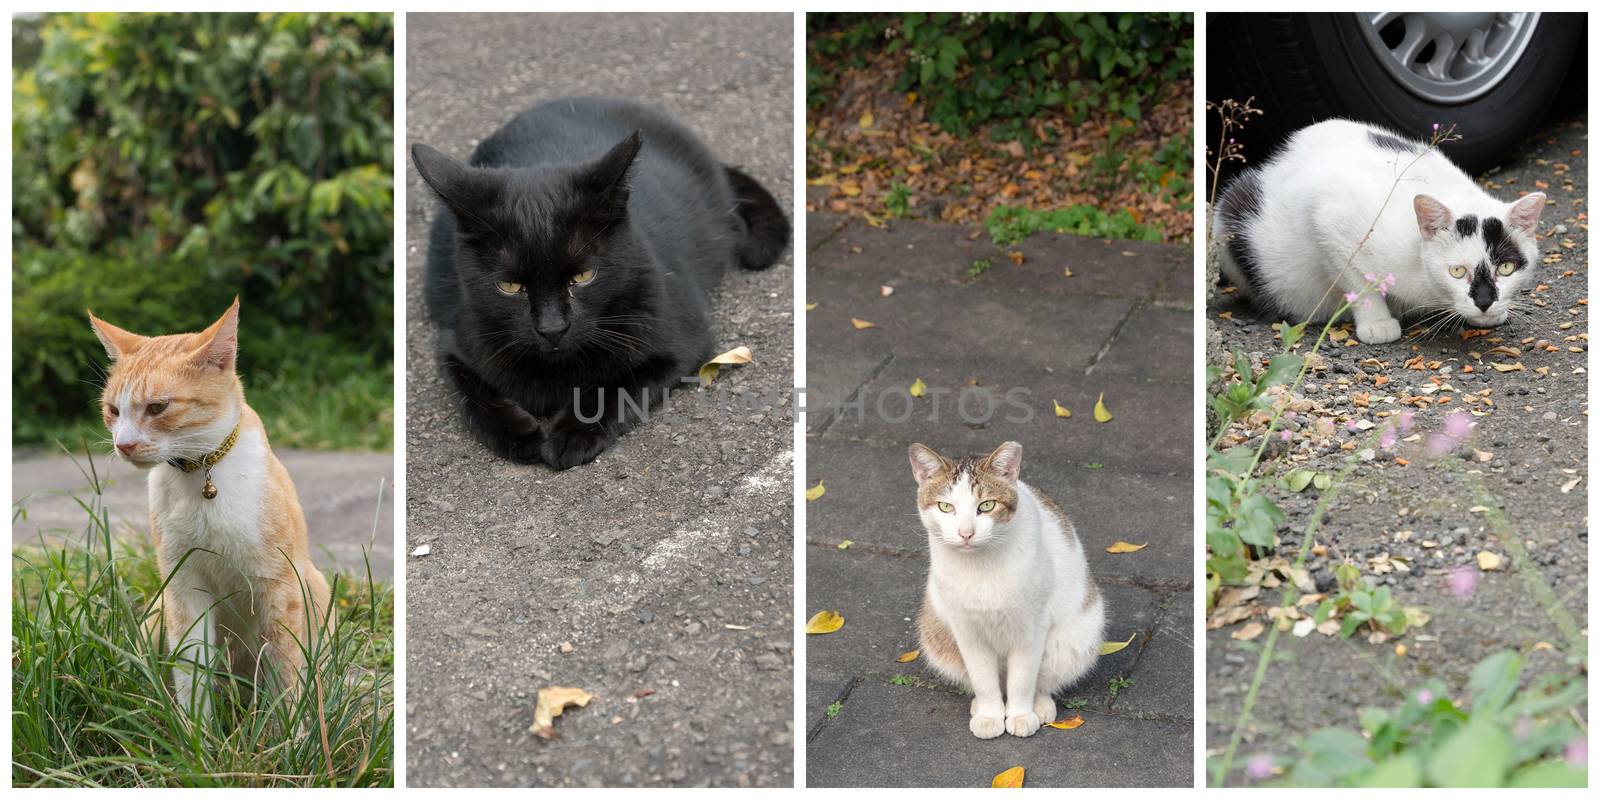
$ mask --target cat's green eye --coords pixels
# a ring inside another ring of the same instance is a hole
[[[992,511],[995,507],[996,501],[992,500],[986,500],[978,505],[977,510],[981,513],[986,513]]]
[[[1449,267],[1449,272],[1452,277],[1459,279],[1465,277],[1467,273],[1467,268],[1463,265],[1457,264]]]
[[[596,270],[590,269],[575,275],[570,279],[570,284],[578,286],[585,285],[591,282],[596,277]]]
[[[509,295],[514,295],[522,292],[525,288],[523,284],[507,281],[500,281],[496,283],[497,289],[504,294]]]
[[[945,502],[938,502],[937,506],[940,511],[944,513],[951,513],[955,510],[952,504]]]
[[[1513,262],[1507,261],[1501,263],[1498,268],[1499,274],[1502,276],[1511,276],[1516,270],[1516,266]]]
[[[169,403],[165,401],[153,402],[147,405],[146,409],[146,413],[151,416],[155,416],[160,414],[167,409]]]

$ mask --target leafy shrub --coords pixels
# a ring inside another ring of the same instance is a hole
[[[1306,737],[1286,779],[1296,786],[1441,787],[1585,787],[1587,770],[1566,749],[1585,735],[1565,713],[1583,708],[1586,689],[1582,676],[1546,676],[1525,687],[1521,685],[1523,658],[1508,650],[1489,657],[1475,666],[1469,682],[1470,701],[1464,704],[1451,700],[1442,681],[1430,680],[1395,709],[1365,708],[1360,713],[1361,733],[1341,728],[1325,728]]]
[[[1076,124],[1100,108],[1138,120],[1146,101],[1164,90],[1169,83],[1193,72],[1192,14],[1182,13],[909,13],[895,15],[807,14],[814,51],[831,57],[843,53],[859,62],[856,52],[869,42],[883,41],[885,53],[904,53],[906,65],[896,85],[899,91],[916,91],[930,106],[930,119],[946,130],[959,134],[994,120],[1004,122],[994,132],[995,139],[1032,139],[1025,121],[1043,109],[1062,108]],[[824,71],[808,66],[808,99],[815,104],[833,83]]]
[[[360,356],[378,372],[392,360],[392,17],[387,14],[58,14],[38,20],[37,58],[14,71],[13,130],[14,437],[17,441],[90,413],[102,351],[82,314],[86,308],[127,329],[149,334],[195,330],[218,317],[235,294],[242,297],[241,358],[247,384],[269,382],[260,369],[307,357],[306,347],[334,347]],[[348,371],[351,360],[322,359]],[[331,384],[343,375],[318,375]]]

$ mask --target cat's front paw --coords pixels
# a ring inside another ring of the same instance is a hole
[[[601,428],[565,428],[551,431],[544,439],[541,448],[542,459],[553,469],[563,470],[593,461],[612,443],[613,437]]]
[[[535,433],[511,437],[501,443],[505,458],[520,464],[534,464],[541,460],[541,445],[543,441],[543,437]]]
[[[1380,344],[1392,342],[1398,340],[1401,335],[1401,327],[1398,320],[1392,318],[1369,322],[1357,323],[1357,339],[1364,344]]]
[[[1034,714],[1038,717],[1041,724],[1056,721],[1058,712],[1053,696],[1043,693],[1037,693],[1034,702]]]
[[[970,719],[969,728],[974,736],[981,739],[991,739],[997,737],[1006,730],[1006,721],[998,717],[975,716]]]
[[[1005,721],[1005,731],[1016,737],[1027,737],[1033,735],[1040,728],[1040,719],[1033,711],[1027,711],[1008,716]]]

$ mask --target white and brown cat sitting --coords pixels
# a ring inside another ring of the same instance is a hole
[[[332,620],[329,584],[310,560],[305,522],[292,480],[271,449],[261,420],[246,402],[235,367],[239,305],[237,299],[219,320],[200,333],[142,337],[90,316],[91,324],[114,363],[102,394],[102,415],[120,457],[148,472],[150,519],[162,577],[171,576],[162,596],[166,636],[187,666],[174,676],[177,701],[203,718],[209,714],[211,694],[196,665],[209,662],[214,651],[226,655],[232,673],[263,684],[262,661],[274,668],[279,687],[294,690],[303,681],[304,653]]]
[[[1097,661],[1103,637],[1105,609],[1072,523],[1050,499],[1019,479],[1022,449],[1017,442],[1006,442],[984,458],[948,459],[919,443],[911,446],[909,456],[918,488],[917,502],[930,547],[930,570],[919,625],[923,653],[938,672],[972,691],[969,728],[977,738],[995,738],[1003,732],[1026,738],[1057,717],[1053,694],[1087,674]]]

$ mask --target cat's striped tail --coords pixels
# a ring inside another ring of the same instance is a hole
[[[740,264],[744,269],[758,270],[765,269],[776,263],[788,245],[791,229],[788,219],[774,197],[752,177],[732,167],[724,166],[735,196],[737,213],[745,224],[746,232],[736,249]]]

